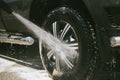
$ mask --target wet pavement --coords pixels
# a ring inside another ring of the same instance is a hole
[[[36,41],[32,46],[27,46],[19,45],[9,44],[1,43],[0,46],[0,80],[52,80],[49,76],[47,72],[44,69],[42,65],[39,53],[38,45]]]
[[[37,69],[27,66],[19,64],[14,61],[11,61],[4,58],[0,58],[0,80],[52,80],[49,76],[47,72],[45,70],[41,69]]]

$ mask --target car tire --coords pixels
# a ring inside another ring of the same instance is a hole
[[[56,60],[58,59],[54,59],[54,55],[50,56],[50,58],[47,54],[51,51],[47,50],[44,46],[41,53],[41,57],[44,68],[45,68],[54,80],[94,80],[95,76],[95,74],[98,70],[98,64],[97,66],[98,59],[98,55],[96,43],[94,29],[90,26],[92,25],[88,25],[86,21],[82,18],[82,16],[73,9],[68,7],[60,7],[53,10],[49,13],[48,14],[47,18],[44,21],[43,26],[45,30],[52,34],[56,37],[65,42],[65,43],[75,45],[73,46],[72,46],[78,53],[78,58],[75,59],[75,64],[72,64],[75,66],[71,69],[67,69],[65,65],[59,68],[62,68],[61,71],[57,71],[56,66]],[[68,25],[70,27],[65,27]],[[62,34],[62,39],[61,37]],[[78,44],[76,45],[73,44]],[[64,33],[64,37],[63,35]],[[62,63],[61,65],[63,65]]]

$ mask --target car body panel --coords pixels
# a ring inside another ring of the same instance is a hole
[[[0,20],[0,28],[3,29],[7,29],[9,31],[20,32],[24,32],[28,31],[24,28],[23,24],[22,24],[12,15],[7,13],[2,10],[1,11],[1,15],[5,25],[4,26]],[[10,7],[13,11],[18,13],[24,17],[28,19],[29,19],[29,13],[30,5],[32,0],[4,0]]]
[[[91,0],[93,1],[87,0],[73,0],[69,1],[65,0],[61,0],[61,5],[63,5],[63,6],[68,4],[72,7],[79,11],[79,8],[82,7],[81,10],[83,7],[83,9],[87,14],[87,8],[88,10],[88,11],[92,17],[94,21],[96,24],[101,26],[100,28],[104,26],[105,28],[109,28],[109,27],[111,24],[108,17],[107,18],[107,14],[106,9],[115,8],[117,7],[118,8],[117,11],[120,7],[120,0]],[[30,6],[32,2],[32,0],[3,0],[7,3],[8,3],[11,8],[16,12],[20,14],[26,18],[29,18],[29,10],[31,6]],[[17,21],[13,16],[6,13],[7,12],[2,11],[2,15],[4,19],[5,24],[6,23],[8,31],[9,30],[16,31],[20,31],[25,30],[23,26],[22,28],[23,24],[22,26],[21,23],[15,21]],[[21,25],[19,28],[17,28],[13,27],[15,23],[19,23],[17,24]],[[0,21],[0,25],[1,25],[3,26],[0,26],[1,28],[5,28],[4,27],[1,22]],[[117,23],[119,23],[120,17],[118,20],[117,18]],[[35,1],[37,0],[33,0]],[[104,20],[103,18],[104,16]],[[99,28],[98,26],[97,28]],[[119,12],[120,14],[120,11]],[[20,30],[17,30],[18,29]]]

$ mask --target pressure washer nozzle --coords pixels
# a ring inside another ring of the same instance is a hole
[[[1,0],[0,1],[0,8],[7,12],[7,13],[11,14],[13,12],[12,9],[11,10],[9,6],[5,1]]]

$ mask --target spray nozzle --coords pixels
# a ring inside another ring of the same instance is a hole
[[[1,8],[5,11],[10,14],[12,13],[12,11],[6,2],[2,0],[0,0],[0,8]]]

